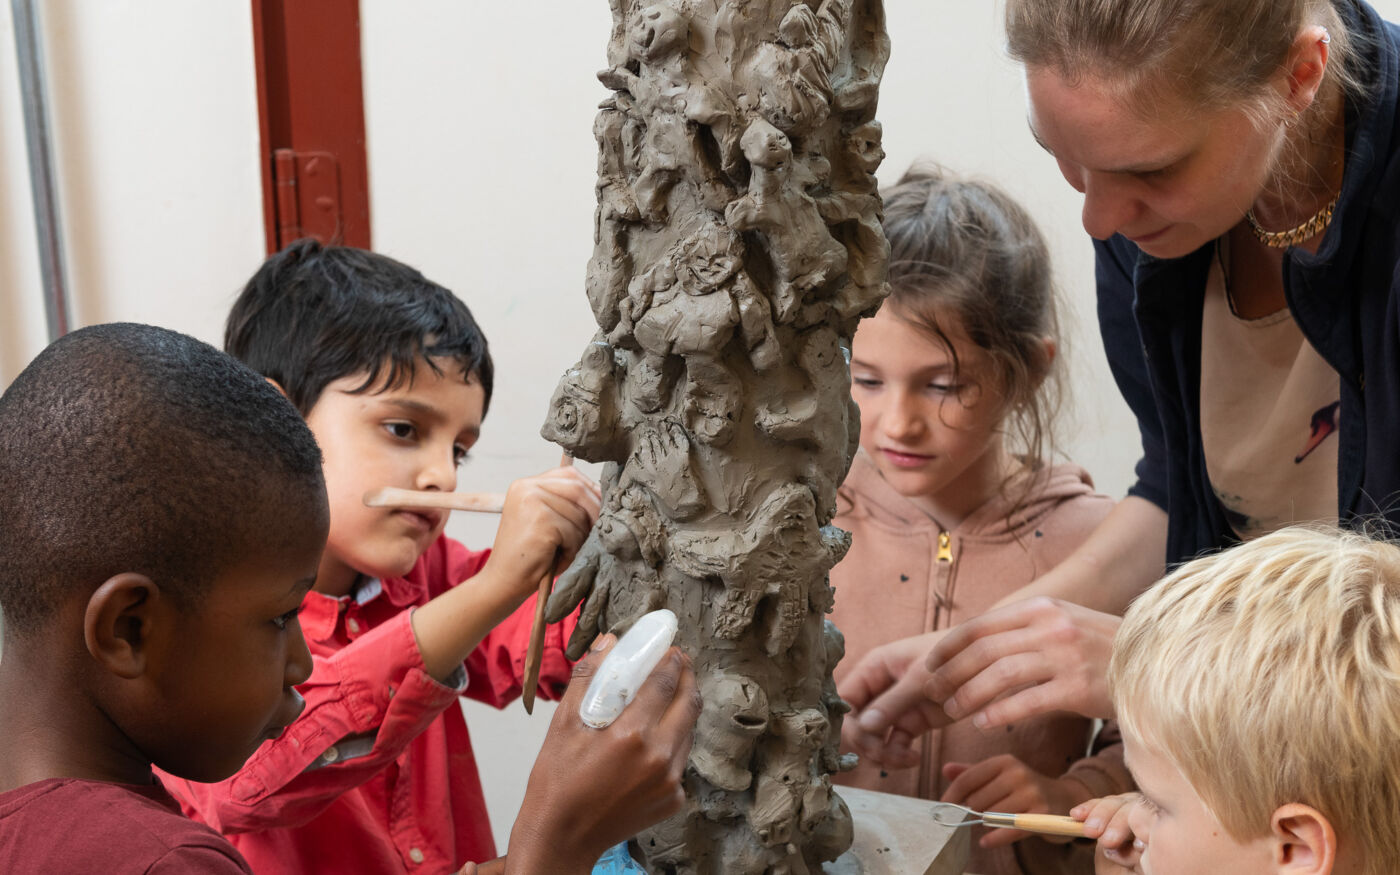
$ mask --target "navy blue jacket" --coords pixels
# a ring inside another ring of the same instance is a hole
[[[1345,525],[1384,516],[1394,532],[1400,532],[1400,286],[1400,115],[1400,28],[1381,20],[1371,6],[1357,0],[1341,10],[1353,32],[1363,37],[1358,55],[1366,62],[1370,93],[1348,104],[1344,177],[1337,208],[1316,254],[1292,248],[1284,254],[1283,281],[1288,306],[1306,338],[1341,376],[1338,489],[1339,515]],[[1099,322],[1108,358],[1118,386],[1137,417],[1144,451],[1136,469],[1137,482],[1129,491],[1166,509],[1168,516],[1167,562],[1175,563],[1237,540],[1210,485],[1198,423],[1203,296],[1215,242],[1178,259],[1154,259],[1121,236],[1095,243]]]

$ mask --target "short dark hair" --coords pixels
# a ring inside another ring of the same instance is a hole
[[[483,414],[489,406],[493,385],[493,367],[485,337],[465,304],[447,289],[427,279],[421,272],[386,256],[352,247],[324,246],[308,238],[294,243],[266,260],[237,298],[226,321],[225,351],[280,384],[298,410],[307,415],[329,382],[364,372],[369,376],[354,392],[394,387],[411,382],[420,361],[440,375],[441,370],[432,358],[450,358],[458,364],[464,381],[475,375],[485,391]]]
[[[0,602],[9,635],[37,632],[65,600],[90,592],[113,575],[131,571],[147,575],[182,608],[193,608],[218,574],[254,551],[306,536],[307,528],[285,524],[291,518],[326,529],[329,519],[319,451],[312,434],[291,404],[259,375],[208,344],[176,332],[145,325],[115,323],[80,329],[56,341],[33,360],[0,397]]]

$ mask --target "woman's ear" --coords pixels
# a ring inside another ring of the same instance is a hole
[[[1304,28],[1295,40],[1288,54],[1284,70],[1283,95],[1290,109],[1295,115],[1304,111],[1313,103],[1322,85],[1330,55],[1330,39],[1324,27],[1315,25]]]
[[[265,380],[281,394],[285,398],[289,399],[289,395],[281,384],[276,380],[270,377],[265,377]]]
[[[89,654],[106,670],[123,679],[136,679],[147,671],[148,645],[160,598],[160,588],[145,575],[127,572],[111,577],[98,587],[89,598],[84,615],[84,641]]]
[[[1338,847],[1336,833],[1327,818],[1314,808],[1303,804],[1291,803],[1279,807],[1272,816],[1271,826],[1274,849],[1273,871],[1282,875],[1329,875],[1335,867]]]

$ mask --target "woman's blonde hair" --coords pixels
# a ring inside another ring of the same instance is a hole
[[[1293,527],[1189,563],[1149,590],[1130,607],[1115,640],[1108,679],[1123,732],[1174,764],[1228,833],[1242,842],[1268,833],[1273,812],[1287,803],[1303,803],[1320,811],[1349,844],[1362,850],[1371,875],[1392,871],[1400,855],[1400,547],[1336,529]]]
[[[1168,89],[1193,109],[1240,104],[1262,110],[1272,99],[1266,84],[1286,63],[1291,46],[1304,28],[1313,24],[1326,28],[1330,39],[1327,78],[1345,93],[1355,95],[1364,91],[1356,40],[1336,8],[1349,0],[1006,0],[1006,22],[1010,55],[1027,66],[1051,69],[1072,83],[1086,74],[1115,85],[1143,111],[1161,104],[1160,98]]]
[[[1010,195],[991,183],[957,177],[927,160],[913,165],[895,185],[881,192],[884,203],[884,229],[891,246],[888,277],[892,291],[884,306],[934,339],[949,352],[956,380],[965,378],[949,335],[960,330],[989,356],[994,372],[991,376],[1004,404],[1002,431],[1012,439],[1012,451],[1023,455],[1035,468],[1051,449],[1052,420],[1061,396],[1056,360],[1046,356],[1045,340],[1060,341],[1049,255],[1045,240],[1031,217]]]

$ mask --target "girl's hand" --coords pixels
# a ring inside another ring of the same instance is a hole
[[[1047,814],[1062,814],[1092,797],[1087,788],[1072,778],[1052,778],[1035,771],[1013,755],[1003,754],[974,764],[946,763],[943,767],[943,777],[951,782],[940,801],[962,805],[978,811],[992,811],[1016,814],[1034,813]],[[1030,833],[1021,830],[991,829],[979,840],[981,848],[991,848],[1010,844],[1028,837]],[[1038,836],[1048,842],[1067,843],[1071,837]]]
[[[920,757],[912,748],[912,739],[949,722],[939,706],[924,697],[923,688],[929,677],[922,663],[930,648],[945,633],[938,631],[891,642],[870,650],[838,683],[838,693],[854,710],[842,723],[842,748],[889,769],[909,768],[918,764]]]
[[[1070,811],[1070,816],[1085,822],[1085,837],[1098,839],[1095,872],[1119,875],[1125,870],[1134,871],[1143,849],[1129,826],[1129,814],[1142,797],[1137,793],[1127,793],[1090,800],[1078,805]]]

